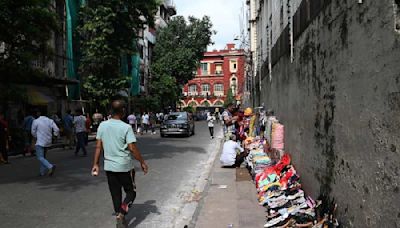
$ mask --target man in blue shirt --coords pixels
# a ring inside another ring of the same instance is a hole
[[[32,133],[31,135],[32,124],[35,118],[30,114],[28,114],[24,119],[23,123],[24,137],[25,146],[23,151],[23,155],[24,157],[27,153],[33,155],[32,150]]]
[[[127,227],[127,223],[125,219],[128,209],[132,204],[136,197],[136,186],[134,181],[135,173],[133,161],[133,158],[139,161],[145,175],[148,171],[148,167],[136,146],[136,138],[130,125],[122,121],[125,115],[125,107],[124,102],[120,100],[112,101],[112,117],[110,120],[102,122],[99,127],[97,133],[97,138],[96,149],[94,157],[94,162],[92,170],[92,175],[97,176],[99,172],[99,162],[102,149],[104,152],[104,169],[106,172],[108,183],[113,203],[117,221],[117,227]],[[122,202],[122,187],[127,195]]]
[[[64,124],[64,132],[67,140],[67,144],[70,150],[72,147],[74,143],[75,139],[74,141],[73,126],[73,118],[71,114],[71,110],[67,110],[66,114],[63,120]]]

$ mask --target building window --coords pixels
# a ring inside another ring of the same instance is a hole
[[[214,87],[214,91],[217,92],[223,92],[224,91],[223,88],[223,84],[215,84]]]
[[[208,75],[209,74],[208,71],[208,63],[201,63],[201,71],[202,75]]]
[[[190,85],[189,88],[189,92],[197,92],[197,87],[194,83],[193,85]]]
[[[230,86],[232,90],[233,95],[236,95],[237,93],[237,79],[234,75],[231,79]]]
[[[210,85],[208,84],[202,84],[202,91],[205,92],[209,92],[210,90]]]
[[[222,64],[216,64],[216,69],[215,73],[218,75],[221,75],[223,73],[222,70]]]
[[[215,84],[214,87],[214,96],[223,96],[224,94],[224,87],[222,83],[217,83],[219,84]]]
[[[230,71],[232,72],[236,72],[237,70],[237,61],[235,60],[231,60],[230,63]]]

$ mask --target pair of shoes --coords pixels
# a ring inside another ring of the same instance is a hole
[[[128,226],[128,224],[125,218],[126,217],[120,214],[118,214],[116,218],[116,228],[127,228]]]
[[[53,176],[55,172],[56,167],[54,164],[53,167],[49,169],[48,174],[49,176]]]

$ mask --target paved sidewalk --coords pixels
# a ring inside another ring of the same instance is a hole
[[[199,209],[197,218],[194,222],[196,228],[227,228],[231,223],[234,227],[247,228],[262,228],[265,222],[265,216],[266,214],[264,208],[258,205],[256,190],[249,173],[245,168],[235,169],[220,168],[219,155],[218,155],[214,162],[213,168],[211,172],[209,183],[209,189],[205,193],[202,203]]]

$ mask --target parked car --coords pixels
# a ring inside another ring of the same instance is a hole
[[[165,137],[167,135],[184,135],[188,137],[195,134],[195,126],[192,114],[187,112],[173,112],[169,114],[168,115],[163,122],[160,127],[160,133],[161,137]]]

